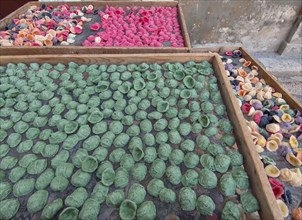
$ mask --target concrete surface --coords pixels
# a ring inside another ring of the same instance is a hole
[[[302,7],[302,0],[212,0],[178,0],[182,6],[184,13],[189,34],[191,39],[192,45],[203,44],[243,44],[245,48],[251,51],[263,51],[276,52],[280,45],[287,37]],[[299,41],[300,34],[296,35],[293,43]]]

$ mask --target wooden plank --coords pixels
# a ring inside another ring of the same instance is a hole
[[[258,71],[260,77],[264,79],[267,83],[269,85],[273,87],[276,91],[281,93],[285,101],[293,108],[297,109],[302,112],[302,104],[293,97],[288,90],[281,85],[272,74],[267,71],[258,61],[251,56],[249,52],[242,47],[238,46],[224,46],[226,47],[221,47],[197,48],[193,48],[190,50],[192,53],[196,53],[210,51],[218,52],[220,54],[224,53],[227,51],[232,51],[236,49],[238,49],[242,51],[243,57],[244,58],[252,62],[252,66],[253,65],[257,66],[259,70]]]
[[[182,34],[184,41],[184,47],[179,47],[175,48],[171,47],[95,47],[73,46],[56,46],[48,47],[44,46],[32,47],[27,46],[17,47],[8,47],[4,46],[0,47],[0,55],[20,55],[22,54],[26,55],[37,54],[106,54],[108,53],[112,54],[145,53],[184,53],[189,52],[191,46],[189,36],[188,34],[184,17],[182,10],[177,1],[150,1],[146,2],[138,1],[94,1],[89,1],[85,2],[48,2],[48,4],[55,6],[63,4],[79,6],[83,6],[91,4],[95,7],[100,9],[104,9],[107,5],[112,6],[140,6],[149,7],[153,6],[172,7],[177,7],[178,11],[178,18]],[[32,6],[38,6],[43,3],[33,1],[26,4],[0,21],[0,29],[4,29],[6,25],[10,24],[12,19],[25,12]]]
[[[143,62],[150,63],[155,62],[159,63],[168,62],[176,62],[199,61],[206,60],[212,63],[218,80],[218,83],[224,103],[225,103],[229,119],[233,122],[235,136],[239,151],[243,154],[245,168],[249,176],[252,190],[258,200],[261,207],[260,213],[261,219],[280,219],[281,213],[279,209],[265,173],[263,166],[254,147],[251,137],[246,127],[246,124],[242,114],[237,113],[241,111],[238,105],[235,97],[232,93],[232,89],[227,77],[224,73],[224,68],[220,58],[217,54],[193,53],[188,54],[157,54],[155,57],[154,54],[141,54],[117,55],[113,54],[99,55],[53,55],[13,56],[2,56],[0,59],[0,65],[5,65],[10,62],[18,63],[19,62],[28,63],[32,62],[43,63],[45,62],[53,64],[60,63],[76,62],[80,64],[95,64],[107,64],[114,63],[118,64],[139,63]]]
[[[257,152],[256,151],[244,118],[242,114],[238,114],[241,110],[235,97],[233,94],[229,81],[227,77],[224,73],[224,67],[218,55],[215,55],[215,59],[213,61],[213,65],[217,74],[218,81],[220,90],[225,104],[226,103],[228,116],[234,127],[235,135],[239,151],[241,152],[244,158],[244,166],[249,176],[250,181],[253,192],[258,199],[261,208],[260,215],[262,219],[279,219],[282,215],[277,203],[274,195],[270,186],[268,179],[261,161]]]

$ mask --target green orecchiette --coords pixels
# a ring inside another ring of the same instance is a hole
[[[232,171],[232,176],[234,179],[236,183],[236,187],[240,189],[244,190],[248,189],[249,185],[248,175],[247,174],[244,170],[243,168],[239,167],[234,167]]]
[[[102,147],[97,147],[99,148],[96,148],[93,152],[92,156],[96,158],[98,162],[100,162],[104,161],[108,154],[108,150],[106,148]]]
[[[28,179],[22,179],[18,181],[18,182],[14,184],[13,189],[13,193],[15,197],[20,197],[28,194],[33,191],[35,184],[35,180],[32,178]]]
[[[209,154],[203,154],[200,158],[200,163],[204,168],[208,168],[210,170],[214,172],[215,171],[215,167],[214,158]]]
[[[0,184],[1,191],[0,192],[0,200],[4,200],[12,191],[12,185],[8,182],[1,181]]]
[[[55,173],[51,168],[47,168],[37,179],[35,184],[35,188],[38,190],[45,189],[51,182],[55,175]]]
[[[43,210],[41,216],[42,219],[53,219],[53,218],[57,213],[63,206],[63,200],[59,198],[60,199],[57,199],[46,205]]]
[[[184,158],[184,154],[181,150],[177,149],[173,149],[169,157],[169,162],[174,165],[178,165],[183,162]]]
[[[59,164],[62,162],[66,162],[68,160],[69,156],[69,152],[66,150],[61,150],[51,161],[51,166],[54,168],[56,168],[58,165]],[[85,149],[80,149],[83,150]]]
[[[146,201],[142,203],[137,210],[137,214],[136,216],[138,220],[154,220],[156,217],[156,208],[153,202],[151,201]]]
[[[98,162],[96,158],[92,156],[88,156],[82,161],[81,165],[81,169],[85,172],[91,173],[95,171],[96,170],[98,166]]]
[[[151,163],[156,159],[157,155],[156,148],[152,147],[147,147],[146,149],[145,147],[144,155],[145,153],[144,157],[144,161],[147,163]]]
[[[110,207],[118,207],[122,202],[125,198],[125,196],[123,190],[116,190],[108,194],[106,200],[106,204]]]
[[[199,174],[199,184],[205,188],[208,189],[212,189],[216,187],[217,185],[217,178],[215,174],[215,173],[210,170],[206,168],[205,168],[201,170]]]
[[[106,198],[109,191],[109,187],[102,185],[99,181],[94,187],[92,192],[91,194],[91,198],[92,198],[100,203],[100,204],[104,202]]]
[[[198,197],[196,207],[198,211],[199,211],[201,215],[210,216],[212,215],[215,209],[215,204],[211,198],[212,197],[210,197],[206,195],[202,195]]]
[[[79,211],[77,208],[73,207],[68,207],[66,208],[61,212],[59,216],[59,220],[66,220],[64,219],[72,220],[76,220],[78,219],[78,215]]]
[[[215,162],[215,168],[217,172],[224,173],[227,171],[230,165],[231,161],[230,157],[226,155],[222,154],[218,154],[215,158],[214,164]]]
[[[47,165],[47,160],[45,159],[40,159],[36,160],[30,163],[27,168],[27,172],[30,174],[39,174],[41,173],[46,169]]]
[[[67,178],[71,177],[72,173],[73,173],[74,165],[72,163],[68,163],[62,162],[61,163],[60,162],[56,168],[56,176],[60,176],[61,175]]]
[[[182,174],[180,168],[178,166],[172,165],[167,168],[165,173],[169,182],[174,185],[176,185],[180,183],[181,181]]]
[[[133,184],[132,184],[128,191],[128,199],[129,199],[134,202],[138,205],[142,203],[144,200],[146,195],[146,191],[144,187],[141,184],[135,183]]]
[[[72,207],[78,208],[82,206],[87,198],[88,198],[88,194],[85,188],[81,187],[80,187],[75,190],[69,195],[67,197],[65,200],[65,205]]]
[[[254,212],[259,210],[259,204],[257,200],[253,195],[252,193],[248,192],[245,193],[241,195],[240,196],[240,201],[244,210],[249,213]]]
[[[114,179],[114,184],[116,188],[123,188],[127,186],[129,181],[129,177],[128,172],[125,168],[121,167],[120,167],[116,170],[115,181]]]
[[[192,152],[188,152],[184,157],[184,163],[187,168],[192,168],[196,167],[199,162],[199,156],[196,154]]]
[[[12,168],[17,164],[18,160],[16,157],[11,156],[7,156],[3,158],[0,163],[0,169],[5,170],[11,169]]]
[[[122,220],[130,220],[135,219],[137,208],[137,207],[136,203],[128,199],[126,199],[121,203],[119,211],[119,216],[120,216]]]
[[[49,194],[46,190],[38,190],[30,196],[27,202],[27,209],[29,213],[36,213],[43,209],[44,207],[47,203],[48,198]]]
[[[166,188],[162,188],[164,189],[161,189],[159,193],[159,197],[162,202],[169,203],[174,203],[176,200],[176,195],[174,191],[170,189]]]
[[[18,211],[20,206],[20,203],[18,199],[8,199],[0,201],[0,219],[10,219],[14,217]]]
[[[133,178],[135,180],[139,182],[145,179],[147,172],[147,168],[145,164],[141,163],[136,163],[131,169],[131,171],[130,171]]]
[[[38,159],[36,155],[32,154],[27,154],[25,155],[20,159],[18,163],[19,165],[20,166],[26,168],[27,168],[30,163]]]
[[[126,153],[126,155],[125,153],[121,159],[120,164],[120,166],[124,168],[128,171],[130,171],[132,167],[135,163],[134,159],[133,159],[132,155]]]
[[[72,175],[71,180],[72,185],[73,185],[77,187],[85,187],[89,182],[91,178],[91,174],[86,172],[81,171],[83,170],[79,170],[77,171]]]
[[[62,192],[63,191],[68,187],[69,183],[68,179],[63,176],[59,175],[61,176],[55,176],[52,180],[50,184],[50,188],[54,191],[58,192]]]
[[[147,186],[147,190],[148,194],[150,194],[152,196],[157,197],[162,189],[164,189],[164,184],[162,180],[158,179],[154,178],[156,179],[153,179],[149,182]]]
[[[197,185],[198,183],[198,173],[193,169],[188,169],[181,178],[181,182],[183,186],[189,187],[193,187]]]
[[[26,171],[26,169],[20,166],[14,168],[10,171],[9,176],[9,180],[14,183],[18,181],[25,175]]]
[[[197,197],[194,191],[189,187],[184,187],[180,189],[179,194],[179,202],[182,209],[182,210],[187,211],[191,211],[195,209],[196,205],[196,201]]]
[[[222,214],[221,217],[223,220],[231,219],[238,220],[240,219],[240,209],[238,205],[231,201],[227,201],[224,206],[222,210]]]
[[[219,181],[220,189],[223,195],[227,196],[231,196],[235,195],[236,183],[231,174],[224,174],[220,179]]]
[[[94,135],[92,136],[91,136],[84,141],[83,144],[83,148],[87,150],[88,151],[94,150],[96,148],[100,145],[101,140],[99,136],[98,135]]]
[[[208,153],[212,155],[213,156],[217,156],[219,154],[224,154],[224,149],[221,145],[217,144],[209,144],[208,148],[207,149]]]
[[[157,160],[154,160],[149,170],[149,174],[154,178],[160,178],[164,175],[166,167],[166,166],[164,161],[160,159],[155,159]]]
[[[233,150],[231,149],[227,151],[227,155],[230,157],[231,161],[231,165],[234,166],[241,166],[243,163],[243,158],[241,154],[236,150]]]

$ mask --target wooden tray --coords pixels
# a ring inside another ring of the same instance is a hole
[[[29,63],[33,62],[42,63],[46,62],[51,64],[62,63],[66,64],[72,61],[81,64],[108,64],[113,63],[117,64],[140,63],[144,62],[148,63],[153,62],[161,63],[166,62],[176,62],[199,61],[206,60],[212,63],[218,81],[218,85],[224,102],[226,106],[229,119],[233,122],[234,133],[239,150],[243,155],[245,169],[249,175],[252,191],[257,198],[260,204],[260,215],[262,219],[280,219],[281,213],[277,204],[258,154],[255,150],[253,143],[245,122],[243,115],[237,113],[241,111],[238,105],[235,97],[232,93],[232,89],[227,77],[224,73],[224,68],[220,58],[217,54],[190,53],[192,54],[159,54],[155,56],[152,54],[133,54],[125,56],[126,55],[116,55],[112,54],[106,55],[53,55],[13,56],[0,56],[0,65],[5,65],[11,62],[18,63]]]
[[[191,46],[182,9],[177,1],[164,2],[156,1],[150,1],[146,2],[138,1],[86,1],[82,2],[47,2],[46,4],[55,6],[63,4],[71,5],[76,6],[86,6],[90,4],[94,5],[94,7],[100,9],[104,9],[106,5],[111,6],[140,6],[149,7],[153,6],[172,7],[177,7],[178,11],[178,17],[181,30],[184,41],[184,47],[175,48],[171,47],[95,47],[73,46],[53,46],[49,47],[45,46],[32,47],[26,46],[18,47],[10,46],[12,47],[4,46],[0,47],[0,55],[21,55],[44,54],[107,54],[136,53],[162,53],[189,52]],[[32,1],[27,3],[0,21],[0,30],[3,30],[7,24],[11,23],[12,19],[25,12],[32,6],[38,6],[43,3]]]
[[[292,107],[299,110],[301,113],[302,111],[302,104],[298,101],[289,93],[287,89],[286,89],[278,82],[274,76],[270,73],[258,62],[243,48],[239,46],[227,46],[225,47],[218,47],[198,48],[192,48],[190,51],[193,53],[209,52],[210,51],[214,53],[222,54],[226,52],[227,51],[232,51],[238,49],[242,52],[243,58],[244,58],[252,62],[251,66],[252,65],[253,65],[257,66],[259,70],[258,71],[260,77],[264,79],[267,83],[269,85],[273,87],[276,91],[281,93],[285,101]]]

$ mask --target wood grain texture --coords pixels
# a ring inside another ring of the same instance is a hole
[[[113,63],[118,64],[139,63],[144,62],[149,63],[158,62],[156,63],[173,62],[201,61],[206,60],[212,63],[218,82],[222,97],[227,109],[227,113],[229,118],[233,123],[235,135],[239,150],[243,155],[245,168],[250,178],[251,187],[261,206],[260,214],[262,219],[280,219],[281,214],[271,189],[262,164],[255,149],[242,114],[235,97],[232,93],[232,89],[227,77],[224,73],[224,68],[220,58],[217,54],[201,53],[186,53],[184,54],[139,54],[119,55],[115,54],[97,55],[55,55],[11,56],[1,56],[0,61],[0,65],[5,65],[10,62],[16,63],[20,62],[27,63],[36,62],[40,64],[46,62],[53,64],[60,63],[76,62],[80,64],[102,64],[100,63],[107,64]]]
[[[146,2],[138,1],[86,1],[84,2],[48,2],[48,4],[55,6],[63,4],[78,6],[86,6],[90,4],[94,5],[95,8],[104,9],[107,5],[112,6],[140,6],[149,7],[153,6],[172,7],[177,7],[178,11],[178,18],[182,34],[184,41],[184,47],[173,48],[171,47],[95,47],[73,46],[56,46],[48,47],[44,46],[32,47],[27,46],[19,47],[10,47],[4,46],[0,47],[0,55],[21,55],[44,54],[117,54],[140,53],[185,53],[190,51],[191,45],[189,37],[183,12],[177,1],[168,1],[164,2],[158,1],[150,1]],[[6,25],[10,24],[12,19],[19,16],[25,12],[32,6],[38,6],[42,4],[41,2],[35,2],[33,1],[26,4],[0,21],[0,29],[4,29]]]
[[[241,50],[243,55],[243,58],[252,62],[251,66],[252,65],[253,65],[257,66],[259,70],[258,69],[259,76],[265,80],[267,84],[273,87],[276,91],[281,93],[285,101],[293,108],[298,109],[301,113],[302,111],[302,105],[298,100],[297,102],[296,98],[291,95],[286,88],[285,88],[277,81],[273,75],[266,70],[265,69],[261,64],[252,57],[248,51],[243,48],[239,46],[229,46],[227,47],[219,47],[199,48],[194,48],[190,49],[191,53],[197,53],[210,51],[219,53],[219,54],[223,53],[227,51],[231,51],[237,49]]]

